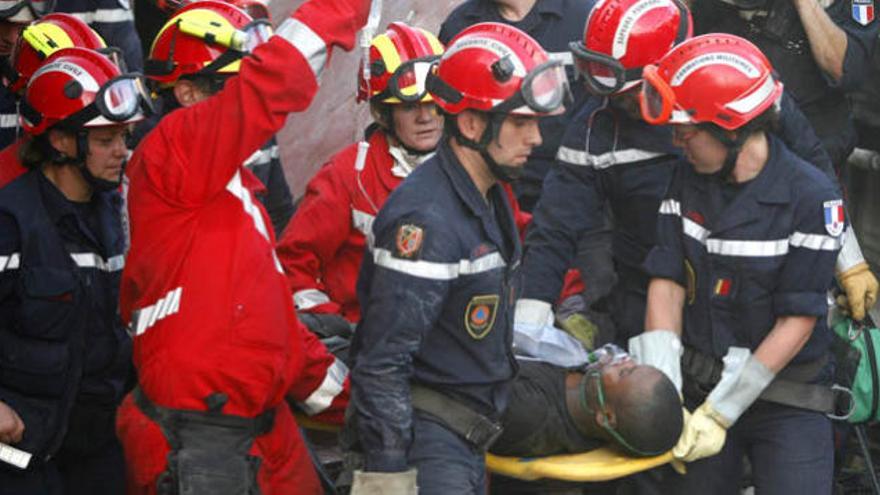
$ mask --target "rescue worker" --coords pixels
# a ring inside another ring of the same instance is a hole
[[[51,13],[24,28],[20,34],[21,40],[16,43],[8,59],[0,59],[0,69],[2,73],[4,90],[11,91],[17,101],[23,94],[29,79],[51,54],[63,48],[78,47],[97,50],[112,58],[118,64],[120,59],[118,50],[107,48],[102,38],[84,22],[68,14]],[[17,139],[11,144],[0,150],[0,188],[28,170],[19,162],[19,149],[25,138]]]
[[[828,153],[838,175],[846,176],[843,166],[856,144],[858,137],[845,94],[857,90],[867,76],[880,29],[880,23],[875,19],[874,0],[833,1],[826,0],[692,0],[696,33],[723,32],[743,37],[756,44],[767,56],[778,72],[787,89],[807,117]],[[880,285],[866,263],[855,234],[850,226],[837,265],[838,281],[846,296],[846,309],[855,320],[862,320],[876,301]]]
[[[29,0],[22,0],[6,4],[0,11],[0,60],[4,60],[0,64],[8,64],[8,59],[18,41],[21,31],[31,22],[52,11],[54,7],[54,0],[43,0],[39,1]],[[4,87],[0,87],[0,149],[4,148],[16,140],[20,136],[19,125],[18,106],[15,95]]]
[[[276,139],[274,135],[268,142],[246,159],[244,165],[257,177],[264,187],[254,189],[255,196],[266,209],[276,236],[281,236],[295,210],[292,196],[282,166]],[[156,67],[149,59],[145,71],[154,83],[155,103],[158,112],[151,118],[146,119],[135,127],[130,145],[134,148],[158,122],[164,115],[181,106],[173,90],[173,82],[163,79],[163,66],[161,60]],[[262,19],[271,22],[267,8],[254,0],[230,0],[229,3],[246,11],[260,14],[261,17],[250,17],[255,21]],[[163,16],[164,20],[157,26],[156,31],[166,23],[168,16]]]
[[[618,281],[608,297],[597,304],[606,307],[613,323],[613,341],[621,345],[642,331],[649,275],[645,273],[642,263],[655,241],[657,211],[681,152],[672,143],[671,129],[647,125],[638,113],[637,91],[641,84],[642,67],[658,60],[674,45],[685,40],[691,33],[690,17],[686,7],[676,0],[661,0],[650,9],[644,9],[638,0],[607,0],[594,8],[585,27],[583,40],[572,44],[572,51],[584,84],[600,98],[592,99],[578,111],[567,130],[558,154],[558,166],[549,173],[544,184],[545,191],[535,213],[526,246],[523,267],[524,286],[523,297],[517,302],[516,320],[517,330],[540,327],[553,318],[552,304],[558,296],[565,272],[574,260],[579,237],[602,227],[606,205],[614,219],[613,241],[614,265]],[[804,159],[832,174],[829,160],[806,120],[790,98],[783,98],[779,134]],[[595,266],[588,261],[585,272]]]
[[[121,223],[120,198],[117,192],[126,155],[125,139],[129,123],[140,119],[149,103],[138,75],[121,73],[118,67],[101,53],[81,48],[65,48],[54,53],[30,79],[22,105],[23,127],[28,137],[22,147],[23,164],[30,170],[3,189],[0,200],[0,440],[30,455],[28,467],[0,462],[0,494],[120,494],[124,489],[124,459],[115,431],[115,412],[132,381],[131,342],[119,316],[118,299],[125,241]],[[16,422],[10,430],[9,416]]]
[[[576,75],[568,48],[569,41],[580,38],[589,11],[593,4],[594,0],[467,0],[453,10],[440,26],[439,39],[446,44],[455,36],[471,25],[482,22],[499,22],[518,28],[533,37],[548,53],[551,59],[563,61],[576,104],[570,105],[566,112],[557,116],[552,116],[541,120],[542,144],[535,148],[520,179],[512,184],[520,205],[525,212],[532,212],[541,193],[541,185],[545,176],[552,167],[560,140],[577,104],[584,100],[587,96],[581,85],[574,84]]]
[[[182,107],[167,114],[137,147],[126,172],[130,182],[128,201],[132,233],[129,260],[122,279],[121,311],[134,336],[134,363],[138,373],[138,388],[122,403],[118,427],[128,462],[131,493],[176,493],[184,488],[195,493],[320,493],[319,482],[285,398],[296,401],[305,412],[340,424],[348,396],[347,370],[297,321],[287,283],[273,249],[274,239],[265,210],[254,200],[252,190],[260,184],[242,162],[282,127],[289,113],[306,109],[317,90],[317,82],[332,48],[352,49],[357,30],[366,22],[369,1],[311,0],[301,5],[270,38],[265,21],[253,22],[245,12],[225,2],[207,0],[190,4],[173,15],[152,45],[151,66],[166,70],[151,77],[170,84]]]
[[[322,337],[332,333],[350,334],[349,326],[360,319],[355,285],[373,220],[392,191],[434,151],[441,136],[443,119],[439,115],[431,97],[424,89],[424,72],[442,53],[443,47],[432,33],[396,21],[371,42],[369,64],[371,75],[368,87],[362,71],[358,70],[358,102],[370,100],[370,110],[374,121],[367,130],[369,149],[361,170],[356,167],[359,143],[352,144],[333,157],[310,181],[290,227],[277,246],[277,253],[287,275],[301,320]]]
[[[485,486],[484,452],[499,432],[498,419],[505,406],[516,367],[512,352],[512,305],[518,293],[518,268],[521,249],[511,207],[500,181],[509,181],[520,174],[531,151],[541,143],[538,117],[561,112],[568,85],[561,62],[551,60],[535,40],[512,26],[484,22],[467,28],[455,38],[427,79],[428,90],[445,116],[445,134],[434,157],[418,167],[386,202],[373,224],[370,255],[365,258],[357,287],[363,315],[352,342],[353,419],[364,457],[363,469],[355,472],[352,493],[415,493],[416,485],[420,494],[483,493]]]
[[[688,463],[686,475],[671,478],[662,493],[738,493],[744,454],[751,461],[753,482],[758,493],[831,494],[833,469],[832,421],[825,415],[832,409],[830,346],[832,334],[827,327],[827,296],[846,224],[840,190],[830,178],[794,154],[772,132],[782,87],[766,57],[749,41],[727,34],[709,34],[688,40],[643,70],[644,83],[640,99],[643,116],[653,124],[673,123],[675,143],[682,147],[688,164],[677,167],[665,199],[659,207],[657,243],[644,262],[651,277],[644,333],[630,340],[630,352],[637,361],[663,370],[683,392],[685,404],[692,412],[673,454]]]
[[[72,14],[85,22],[104,38],[109,45],[120,49],[127,68],[134,72],[142,72],[144,67],[140,39],[134,25],[134,17],[130,0],[54,0],[55,4],[54,11]]]

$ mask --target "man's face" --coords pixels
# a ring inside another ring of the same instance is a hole
[[[692,165],[697,173],[704,174],[711,174],[721,170],[727,155],[727,148],[706,130],[694,125],[673,125],[673,143],[677,146],[682,148],[688,160]]]
[[[89,152],[86,158],[86,166],[91,174],[97,178],[112,182],[120,181],[123,164],[127,155],[126,140],[128,129],[128,125],[115,125],[91,129],[88,133],[88,148]]]
[[[8,57],[11,53],[14,47],[17,42],[21,32],[27,25],[27,23],[8,22],[4,20],[0,22],[0,56],[4,57]]]
[[[532,116],[508,115],[502,122],[497,139],[493,140],[487,148],[494,161],[502,166],[523,167],[533,149],[541,144],[542,140],[538,124],[540,118]]]
[[[405,147],[423,152],[433,150],[436,146],[442,134],[443,118],[438,114],[435,103],[412,103],[392,105],[392,121],[396,135]]]

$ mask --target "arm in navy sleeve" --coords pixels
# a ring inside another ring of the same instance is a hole
[[[353,347],[355,362],[351,375],[358,434],[365,454],[365,471],[399,472],[407,470],[407,453],[412,437],[412,408],[410,390],[410,380],[413,374],[413,358],[427,333],[433,328],[440,315],[454,280],[454,270],[460,259],[457,238],[434,208],[425,207],[423,212],[392,219],[380,215],[374,228],[376,243],[365,258],[359,283],[359,289],[363,311],[361,322],[356,331]],[[415,258],[404,258],[397,255],[396,236],[398,228],[405,223],[422,227],[424,235],[421,250]]]
[[[795,210],[793,230],[789,240],[789,251],[785,259],[773,297],[774,312],[777,317],[794,315],[809,316],[824,316],[827,310],[826,293],[831,286],[834,274],[835,263],[842,243],[844,228],[834,236],[826,229],[825,208],[831,202],[839,202],[842,206],[842,197],[838,189],[830,182],[817,174],[815,178],[795,186],[802,188]]]
[[[682,160],[677,164],[665,198],[660,205],[657,223],[657,232],[656,243],[645,259],[644,266],[647,273],[653,278],[669,279],[684,287],[685,283],[683,239],[683,220],[681,214],[681,199],[684,177],[689,171],[690,164]]]
[[[536,299],[553,304],[558,297],[567,271],[571,267],[577,251],[577,241],[584,232],[595,230],[603,225],[604,195],[596,169],[585,163],[575,163],[584,152],[586,129],[586,120],[576,116],[568,126],[555,165],[545,177],[541,196],[533,214],[533,219],[526,238],[523,266],[523,299]]]
[[[783,92],[781,100],[778,135],[790,150],[807,162],[817,167],[831,179],[836,182],[837,178],[830,157],[815,133],[812,126],[803,114],[795,101],[787,92]]]
[[[853,17],[853,2],[844,0],[836,0],[827,10],[830,17],[846,34],[847,43],[844,57],[842,77],[836,84],[829,78],[829,84],[840,88],[845,91],[851,91],[856,89],[865,81],[880,31],[880,21],[876,20],[876,5],[874,8],[875,18],[866,25],[859,24]]]

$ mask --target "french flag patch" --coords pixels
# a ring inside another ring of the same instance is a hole
[[[873,21],[875,16],[874,11],[874,4],[873,0],[852,0],[852,16],[855,21],[864,26],[866,26]]]
[[[845,222],[845,214],[842,200],[839,199],[823,202],[825,225],[826,230],[831,236],[836,237],[840,235],[843,231]]]

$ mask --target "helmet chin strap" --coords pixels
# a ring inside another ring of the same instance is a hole
[[[719,141],[726,147],[727,151],[724,162],[721,169],[717,172],[713,174],[723,181],[729,181],[744,143],[747,138],[746,134],[742,132],[738,132],[735,139],[731,139],[724,130],[714,125],[709,125],[704,127]]]
[[[488,113],[487,125],[484,130],[478,141],[472,140],[462,135],[453,119],[448,120],[451,124],[452,133],[454,137],[461,145],[478,151],[480,155],[487,165],[490,171],[496,179],[505,182],[512,182],[517,180],[522,176],[523,168],[499,164],[491,155],[488,150],[488,146],[492,141],[497,140],[501,125],[507,114],[498,113]]]
[[[86,165],[86,158],[88,154],[88,142],[86,129],[81,129],[76,132],[77,146],[77,156],[68,161],[75,164],[82,175],[94,192],[106,192],[114,190],[118,188],[121,182],[121,172],[118,179],[114,181],[99,178],[93,175]]]

